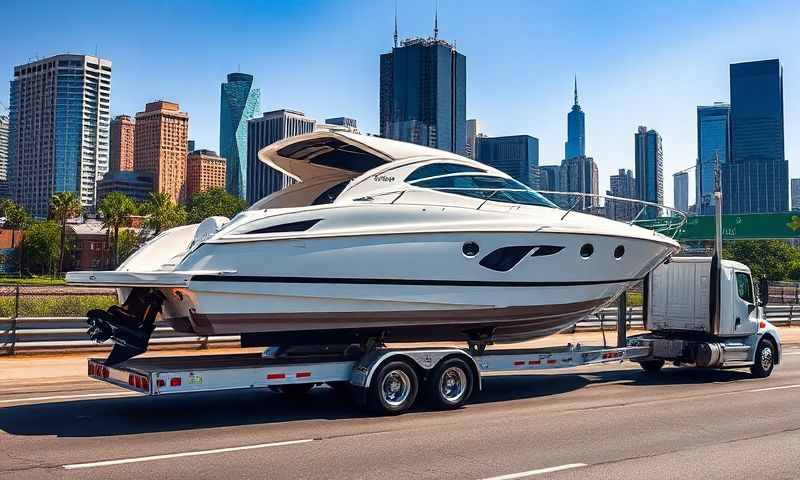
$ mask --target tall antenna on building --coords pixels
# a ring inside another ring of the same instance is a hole
[[[398,32],[397,11],[397,0],[395,0],[394,25],[394,47],[397,48],[398,46]]]
[[[575,74],[574,81],[574,104],[577,105],[578,105],[578,101],[577,82],[577,77]]]
[[[436,0],[435,18],[434,31],[434,40],[438,39],[438,12],[439,2],[440,1]]]

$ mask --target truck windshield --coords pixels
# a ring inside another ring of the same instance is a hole
[[[751,280],[750,275],[742,272],[736,272],[736,279],[738,296],[742,299],[750,303],[754,303],[752,284]]]

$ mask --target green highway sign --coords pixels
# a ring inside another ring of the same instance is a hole
[[[723,215],[723,239],[728,240],[781,239],[800,238],[800,213],[784,212],[779,213]],[[675,238],[680,241],[714,240],[715,222],[714,216],[693,216],[688,218],[686,224],[680,228]]]

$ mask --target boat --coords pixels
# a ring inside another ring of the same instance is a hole
[[[89,312],[89,336],[95,340],[116,342],[108,363],[117,363],[145,351],[156,321],[195,335],[241,335],[242,346],[284,346],[386,342],[462,341],[477,349],[493,343],[524,341],[560,332],[608,304],[680,249],[670,236],[636,226],[558,207],[547,198],[496,169],[452,153],[408,143],[338,131],[321,131],[285,139],[260,150],[258,159],[295,180],[294,184],[261,200],[231,219],[213,216],[199,224],[173,228],[151,239],[114,271],[68,272],[67,284],[117,288],[121,305]]]

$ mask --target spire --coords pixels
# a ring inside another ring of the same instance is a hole
[[[434,31],[434,39],[435,41],[438,37],[438,10],[439,4],[438,0],[436,2],[435,18]]]
[[[577,83],[577,78],[575,75],[574,84],[574,105],[578,105],[579,104],[578,100]]]
[[[398,46],[398,34],[397,13],[397,0],[395,0],[395,4],[394,25],[394,47],[397,48]]]

